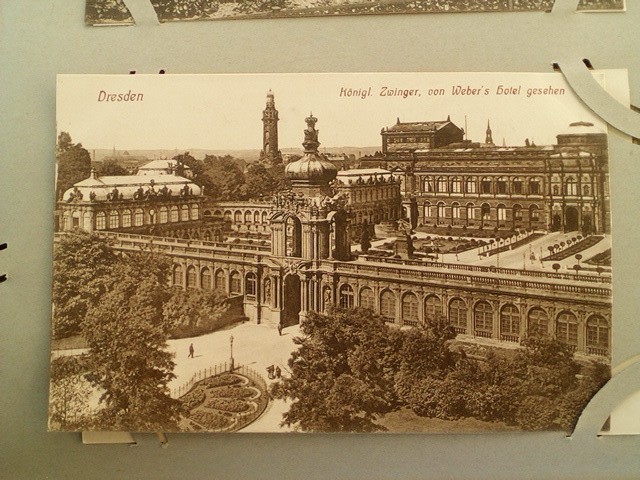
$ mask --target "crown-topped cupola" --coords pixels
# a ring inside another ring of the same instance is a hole
[[[320,194],[326,195],[330,193],[330,184],[337,176],[337,167],[323,155],[318,152],[318,148],[320,144],[318,140],[318,131],[315,127],[318,120],[312,113],[306,119],[307,128],[304,131],[304,155],[298,160],[288,164],[285,169],[285,174],[292,182],[293,190],[310,196],[314,196]]]

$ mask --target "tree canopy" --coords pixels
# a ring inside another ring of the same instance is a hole
[[[65,428],[77,421],[87,395],[85,378],[102,392],[101,401],[104,405],[88,428],[146,431],[162,429],[176,429],[180,414],[179,402],[170,398],[167,384],[173,377],[173,355],[167,351],[167,340],[177,332],[186,336],[208,332],[225,325],[229,320],[224,314],[227,310],[226,296],[219,291],[189,290],[169,287],[168,281],[172,266],[172,258],[148,252],[116,253],[107,240],[97,235],[78,230],[60,236],[54,248],[54,311],[53,326],[54,338],[81,333],[90,348],[82,362],[83,372],[69,369],[77,365],[60,362],[52,371],[52,401],[51,420]]]
[[[53,268],[53,304],[54,308],[53,319],[53,338],[61,338],[80,333],[84,320],[89,309],[105,294],[113,281],[113,269],[118,260],[116,255],[107,241],[96,234],[90,234],[81,230],[72,233],[60,236],[54,244]]]
[[[128,175],[129,173],[123,166],[118,163],[116,159],[110,158],[102,161],[97,170],[96,168],[98,176],[115,176]]]
[[[365,309],[336,309],[329,314],[310,312],[301,327],[302,336],[293,340],[300,347],[292,354],[289,364],[292,374],[273,389],[274,396],[278,398],[288,398],[292,400],[290,409],[284,416],[284,424],[309,431],[330,432],[373,431],[379,428],[374,421],[377,415],[387,412],[394,405],[395,397],[392,389],[395,366],[398,337],[397,332],[389,330],[380,317]]]
[[[142,431],[155,431],[165,429],[176,429],[180,414],[180,402],[169,397],[168,382],[174,378],[173,354],[166,350],[166,344],[172,324],[163,316],[163,305],[170,294],[167,283],[170,261],[159,257],[141,254],[129,256],[128,261],[117,264],[113,271],[113,276],[118,279],[89,311],[84,324],[83,333],[90,347],[87,359],[89,373],[86,377],[103,392],[100,400],[105,406],[98,414],[96,421],[101,428]]]
[[[57,199],[61,200],[65,191],[70,188],[76,183],[90,176],[91,170],[91,158],[89,152],[79,143],[73,144],[71,137],[67,132],[61,132],[58,137],[58,142],[56,150],[57,172],[57,178],[56,193]]]
[[[272,393],[276,398],[290,399],[290,407],[283,417],[283,424],[309,431],[372,431],[380,428],[375,419],[395,408],[408,407],[418,415],[450,420],[466,417],[515,425],[526,430],[562,429],[570,431],[589,400],[608,378],[608,368],[603,365],[592,366],[586,373],[574,359],[570,346],[550,337],[534,337],[523,340],[523,348],[514,352],[485,349],[483,356],[468,356],[461,345],[454,343],[455,333],[443,318],[405,331],[386,326],[382,319],[369,310],[337,308],[327,314],[310,313],[301,327],[302,337],[293,340],[300,347],[293,352],[289,362],[291,375],[273,386]]]
[[[246,194],[244,173],[234,158],[228,155],[220,157],[208,155],[203,159],[205,171],[208,181],[209,186],[205,189],[205,193],[217,200],[240,200],[244,199]]]

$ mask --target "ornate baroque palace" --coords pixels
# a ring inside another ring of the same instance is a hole
[[[559,134],[555,145],[538,146],[526,139],[525,146],[495,146],[489,124],[483,144],[464,140],[465,133],[450,120],[401,123],[382,129],[382,149],[377,155],[360,158],[354,168],[340,171],[320,152],[316,117],[306,117],[302,157],[286,165],[285,173],[292,186],[265,202],[212,202],[193,181],[168,171],[117,177],[96,177],[95,173],[66,192],[57,210],[59,232],[77,228],[104,233],[122,251],[150,249],[173,257],[172,283],[183,288],[220,289],[243,300],[245,314],[251,322],[290,325],[305,321],[308,311],[323,311],[331,305],[367,307],[397,326],[415,326],[430,319],[445,318],[458,332],[458,340],[501,346],[516,346],[527,334],[552,334],[585,355],[609,356],[611,331],[611,275],[606,263],[588,263],[592,257],[610,255],[607,135],[588,123],[576,122]],[[273,165],[282,161],[277,142],[278,113],[270,91],[264,116],[262,160]]]

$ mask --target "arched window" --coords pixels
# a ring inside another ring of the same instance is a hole
[[[430,295],[425,299],[424,310],[424,318],[426,322],[433,322],[438,320],[442,315],[442,303],[440,299],[435,295]],[[466,325],[466,318],[465,323]]]
[[[191,207],[191,220],[198,220],[199,218],[199,206],[196,204],[192,204]]]
[[[531,205],[529,208],[529,217],[531,222],[538,221],[539,221],[539,207],[536,205]]]
[[[445,221],[446,217],[446,206],[444,202],[439,202],[437,205],[437,219],[438,223],[443,222]]]
[[[225,274],[223,270],[219,269],[215,271],[214,284],[215,289],[220,291],[222,292],[226,292],[226,283]]]
[[[493,316],[493,310],[490,304],[484,301],[479,301],[474,308],[474,328],[476,336],[487,338],[491,338],[492,334]]]
[[[224,213],[223,219],[226,221],[231,222],[232,220],[232,212],[229,210],[225,210]]]
[[[339,289],[339,306],[343,308],[353,308],[354,304],[354,294],[353,290],[351,286],[347,284],[342,284]]]
[[[144,212],[141,208],[137,208],[134,212],[134,226],[142,226],[144,222]]]
[[[177,206],[174,205],[170,207],[170,221],[173,222],[178,222],[179,218],[179,211]]]
[[[458,203],[456,202],[455,201],[452,205],[451,209],[452,213],[452,218],[455,219],[459,219],[460,217],[460,207]]]
[[[512,208],[513,216],[513,220],[516,222],[522,221],[522,206],[518,204],[514,204]]]
[[[109,228],[112,229],[117,229],[119,226],[119,215],[117,211],[113,210],[112,210],[109,215]]]
[[[512,182],[512,190],[513,194],[520,195],[523,193],[523,182],[521,178],[519,177],[515,177]]]
[[[517,342],[519,341],[520,322],[520,316],[518,308],[512,304],[508,304],[503,306],[500,312],[500,331],[501,339],[506,341]]]
[[[438,177],[437,182],[437,192],[439,193],[443,193],[447,192],[447,179],[444,177]]]
[[[507,212],[506,208],[504,204],[499,204],[497,207],[497,215],[498,221],[506,221],[507,217]]]
[[[181,206],[181,211],[180,220],[183,221],[188,221],[189,219],[189,208],[187,204]]]
[[[242,212],[239,210],[234,213],[234,221],[237,225],[238,224],[242,222]]]
[[[261,223],[261,219],[259,210],[254,212],[253,221],[256,225],[257,224]]]
[[[481,205],[481,212],[482,220],[490,220],[491,216],[491,208],[489,204],[485,203]]]
[[[230,295],[238,295],[242,293],[242,291],[241,276],[239,272],[235,271],[233,271],[230,276]]]
[[[466,333],[467,323],[467,311],[465,302],[461,299],[455,298],[449,303],[448,314],[449,318],[449,322],[454,328],[457,333]]]
[[[465,184],[466,186],[466,193],[476,193],[477,189],[476,184],[476,178],[474,177],[468,177]]]
[[[476,219],[475,218],[475,207],[473,203],[470,203],[466,205],[466,215],[467,219],[472,220]]]
[[[533,178],[529,180],[529,194],[534,195],[538,195],[541,193],[540,180],[537,178]]]
[[[285,255],[291,257],[300,257],[302,253],[301,223],[298,217],[288,216],[285,221]]]
[[[212,278],[210,269],[204,266],[201,270],[201,285],[203,289],[207,290],[211,290],[212,286]]]
[[[163,206],[159,208],[159,224],[163,224],[168,222],[168,211],[167,207]]]
[[[263,211],[262,214],[262,223],[268,223],[268,213],[265,211]]]
[[[363,308],[367,308],[373,311],[375,310],[374,294],[372,289],[368,287],[363,287],[360,292],[359,306]]]
[[[534,307],[529,311],[527,321],[528,319],[528,325],[527,332],[529,336],[537,337],[544,336],[548,335],[548,315],[543,309],[538,307]]]
[[[183,269],[182,265],[179,264],[175,264],[173,268],[173,285],[178,286],[182,286],[183,284]]]
[[[565,181],[565,194],[568,195],[577,195],[577,184],[576,180],[572,177],[568,177]]]
[[[460,178],[458,177],[454,177],[451,181],[451,192],[454,193],[461,193],[462,191],[462,182]]]
[[[395,294],[388,290],[382,292],[380,299],[380,314],[386,321],[391,322],[396,322],[396,301]]]
[[[255,273],[251,272],[246,274],[245,283],[245,294],[248,299],[255,299],[257,290],[257,279]]]
[[[403,295],[401,308],[402,314],[403,323],[406,325],[417,326],[419,321],[418,306],[418,300],[415,294],[411,292],[408,292]]]
[[[252,212],[250,211],[245,211],[244,218],[244,223],[246,224],[250,224],[252,220]]]
[[[127,209],[125,209],[122,215],[122,227],[124,228],[131,227],[132,221],[132,217],[131,210]]]
[[[194,266],[189,266],[188,268],[187,266],[186,277],[186,287],[189,288],[196,288],[197,286],[196,281],[197,283],[196,270]]]
[[[98,212],[96,216],[96,230],[104,230],[106,227],[106,216],[104,212]]]
[[[568,311],[563,311],[558,315],[556,325],[556,336],[559,341],[571,346],[577,346],[578,326],[576,315]]]
[[[506,177],[499,177],[496,182],[496,193],[499,194],[507,194],[507,184],[508,182]]]
[[[587,322],[586,333],[586,339],[587,353],[606,356],[609,354],[609,348],[610,328],[609,323],[603,316],[595,315],[589,318]]]
[[[433,192],[433,187],[431,177],[425,177],[424,176],[422,186],[423,184],[423,192],[429,193]]]
[[[424,214],[423,215],[425,219],[431,217],[431,203],[427,201],[425,201],[423,206],[424,210]]]
[[[492,193],[491,184],[492,182],[490,177],[483,177],[481,181],[481,193],[484,194],[490,194]]]

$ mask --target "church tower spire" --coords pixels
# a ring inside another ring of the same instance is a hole
[[[260,155],[260,161],[273,165],[282,163],[282,155],[278,148],[278,110],[275,108],[274,93],[269,89],[267,96],[266,106],[263,112],[262,120],[263,124],[263,148]]]
[[[492,137],[492,131],[490,126],[490,122],[488,119],[487,126],[485,141],[486,144],[493,145],[494,143]]]

